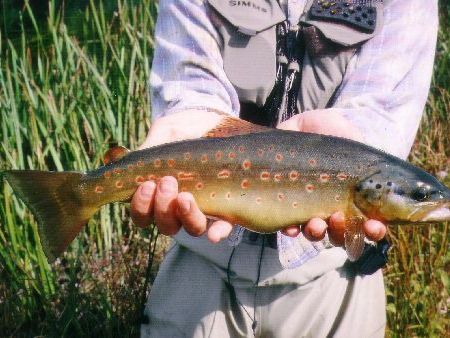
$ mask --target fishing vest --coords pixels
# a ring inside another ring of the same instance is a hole
[[[333,1],[309,0],[296,26],[289,27],[286,17],[277,0],[208,0],[211,20],[223,39],[222,48],[223,66],[225,73],[237,92],[241,106],[241,117],[255,123],[275,126],[280,122],[300,112],[329,107],[333,102],[333,97],[341,83],[350,60],[355,54],[359,47],[378,33],[383,24],[383,2],[379,0],[339,0]]]

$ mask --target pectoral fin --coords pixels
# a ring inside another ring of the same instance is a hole
[[[345,247],[348,257],[350,261],[356,261],[362,254],[364,249],[365,241],[365,235],[363,227],[364,222],[364,218],[360,216],[354,216],[346,219],[346,229],[344,234],[345,242]]]

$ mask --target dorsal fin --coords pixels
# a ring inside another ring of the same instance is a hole
[[[118,161],[130,152],[130,150],[125,147],[121,146],[116,146],[111,148],[105,153],[103,161],[105,165],[106,165],[112,162]]]
[[[212,138],[227,137],[239,135],[268,131],[273,128],[271,128],[259,125],[231,116],[225,116],[217,126],[207,132],[202,136]]]

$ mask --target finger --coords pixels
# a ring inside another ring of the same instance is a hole
[[[165,235],[173,235],[177,233],[181,226],[179,221],[176,216],[177,203],[178,187],[176,179],[170,176],[166,176],[161,179],[158,184],[156,189],[154,214],[155,216],[155,221],[161,233]]]
[[[339,246],[343,246],[345,241],[345,240],[344,236],[346,227],[345,222],[345,215],[341,212],[336,212],[330,217],[329,221],[329,225],[327,230],[329,237],[330,240],[333,245]]]
[[[137,226],[144,227],[148,226],[151,222],[152,218],[152,214],[154,202],[154,197],[156,189],[156,184],[152,181],[148,181],[141,184],[138,188],[136,192],[133,196],[131,203],[131,217],[133,221]]]
[[[327,224],[323,219],[319,218],[312,218],[306,225],[303,230],[304,234],[306,238],[312,241],[318,241],[324,238],[327,228]]]
[[[218,243],[222,240],[227,238],[231,232],[233,228],[232,224],[226,221],[222,220],[219,220],[212,223],[209,228],[207,234],[208,239],[213,243]]]
[[[369,220],[364,223],[364,230],[367,238],[373,241],[378,241],[384,238],[386,234],[387,230],[387,228],[382,222],[375,220]]]
[[[292,237],[296,237],[300,234],[301,230],[301,228],[300,227],[296,225],[291,225],[293,226],[289,226],[282,230],[282,233],[286,235],[287,236]]]
[[[178,209],[177,211],[178,217],[186,231],[191,235],[196,237],[202,235],[206,230],[207,223],[207,219],[205,215],[201,212],[196,203],[191,193],[183,192],[178,194],[177,201]]]

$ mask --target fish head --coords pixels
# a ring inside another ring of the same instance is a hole
[[[397,163],[384,163],[378,166],[376,171],[369,176],[357,183],[355,190],[355,204],[367,217],[388,222],[408,223],[437,222],[446,221],[450,220],[450,189],[443,184],[433,176],[422,170],[404,161],[398,160]]]

